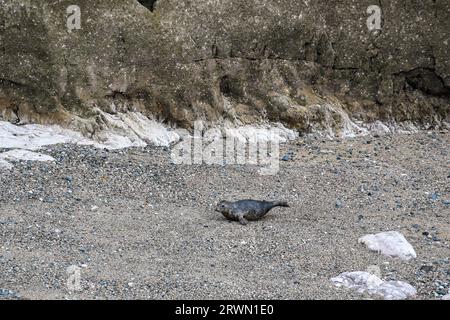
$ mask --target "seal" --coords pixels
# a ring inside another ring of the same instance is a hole
[[[260,219],[266,215],[270,210],[276,207],[289,207],[288,203],[284,201],[268,201],[246,200],[240,200],[235,202],[223,201],[218,203],[215,210],[222,213],[228,220],[239,221],[242,225],[246,225],[250,221],[255,221]]]

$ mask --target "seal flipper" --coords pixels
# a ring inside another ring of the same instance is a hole
[[[247,225],[248,223],[248,222],[241,214],[240,216],[239,214],[238,219],[242,226],[243,225]]]
[[[290,207],[288,203],[285,201],[274,201],[273,203],[273,207]]]

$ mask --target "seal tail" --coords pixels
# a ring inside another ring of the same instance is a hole
[[[290,207],[288,203],[285,201],[274,201],[273,204],[274,207]]]

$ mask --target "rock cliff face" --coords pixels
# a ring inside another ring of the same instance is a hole
[[[446,0],[338,0],[334,1],[260,0],[183,0],[36,1],[32,0],[0,0],[0,116],[7,120],[19,122],[57,123],[80,128],[87,133],[93,133],[105,124],[104,113],[136,111],[181,127],[192,127],[194,120],[201,119],[213,124],[228,120],[243,124],[267,121],[281,122],[302,132],[318,129],[342,129],[346,113],[353,119],[371,123],[376,120],[401,122],[409,121],[426,126],[439,126],[450,117],[450,2]],[[369,31],[367,20],[376,11],[367,10],[373,4],[381,9],[381,29]],[[80,29],[76,28],[77,9],[69,6],[79,6]]]

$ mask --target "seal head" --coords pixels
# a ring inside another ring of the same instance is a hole
[[[232,203],[228,201],[220,201],[216,206],[216,207],[215,211],[218,212],[222,213],[227,219],[236,221],[238,220],[232,213]]]

